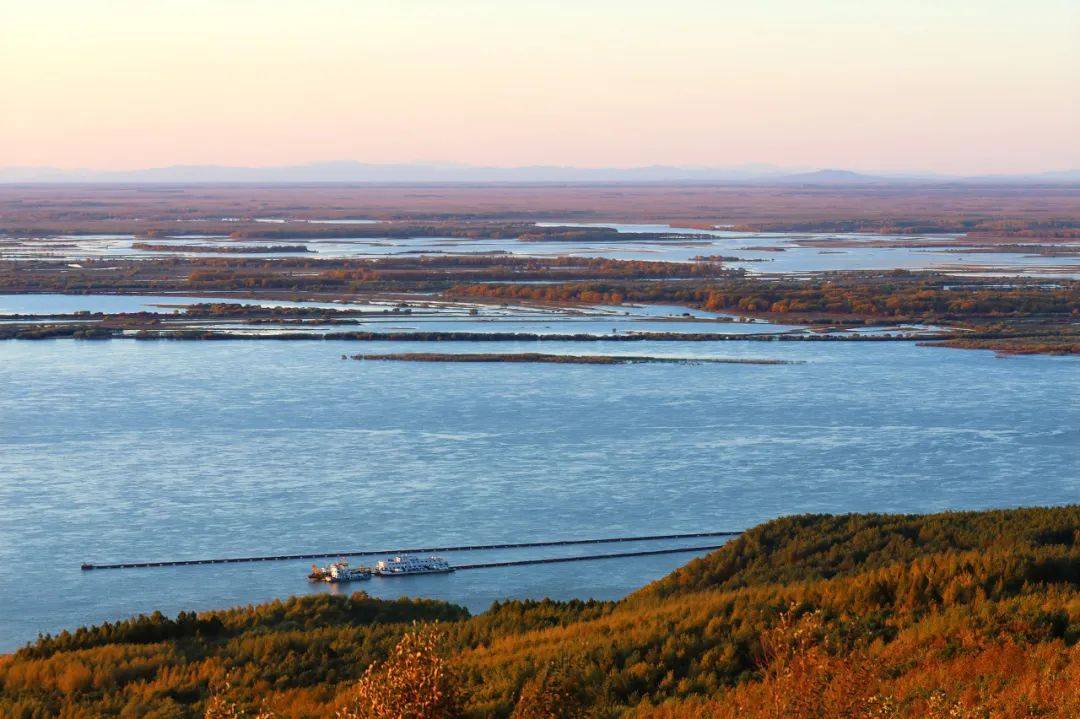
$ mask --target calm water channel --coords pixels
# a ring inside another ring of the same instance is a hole
[[[1077,502],[1080,497],[1080,370],[1073,359],[1042,357],[998,359],[988,352],[919,348],[912,343],[588,343],[501,344],[496,350],[799,359],[796,365],[635,365],[629,366],[428,364],[342,361],[343,352],[431,351],[431,345],[396,343],[54,341],[0,342],[0,651],[12,650],[37,634],[146,612],[221,607],[307,592],[306,562],[81,573],[81,561],[177,559],[411,545],[517,541],[740,528],[792,512],[925,511]],[[463,603],[476,612],[505,597],[619,597],[689,560],[688,554],[516,568],[368,582],[361,587],[378,596],[425,595]],[[596,547],[512,553],[514,557],[596,552]],[[438,351],[492,351],[464,343],[439,343]],[[486,558],[510,558],[511,552],[488,552]]]

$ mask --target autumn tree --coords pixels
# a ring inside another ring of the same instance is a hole
[[[571,662],[564,658],[550,663],[524,684],[510,719],[579,719],[585,716],[581,677],[576,676]]]
[[[455,719],[461,716],[462,701],[457,679],[439,652],[439,635],[434,627],[417,628],[414,624],[414,631],[405,634],[386,661],[369,667],[356,685],[347,692],[347,699],[336,715],[337,719]]]

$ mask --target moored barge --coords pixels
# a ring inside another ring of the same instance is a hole
[[[348,561],[344,558],[322,568],[312,564],[312,572],[308,575],[309,580],[314,582],[341,583],[370,579],[372,575],[372,570],[362,566],[354,568],[349,566]]]
[[[398,576],[422,574],[445,573],[453,572],[454,568],[444,559],[435,555],[419,558],[406,554],[402,554],[389,559],[377,561],[374,572],[380,576]]]

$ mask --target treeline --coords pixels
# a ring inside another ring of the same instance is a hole
[[[209,716],[241,716],[251,708],[276,717],[324,717],[342,709],[370,719],[405,715],[419,719],[502,717],[685,719],[723,718],[862,719],[946,717],[1073,717],[1080,708],[1075,690],[1080,668],[1080,506],[932,515],[799,516],[768,522],[620,602],[505,602],[475,617],[446,603],[320,595],[219,612],[147,617],[43,638],[0,662],[0,715],[16,717],[199,717],[214,698]],[[393,684],[390,668],[428,679],[446,701]],[[390,714],[362,678],[369,669],[398,704]]]
[[[764,315],[777,314],[853,315],[872,318],[936,319],[960,319],[976,317],[1080,316],[1080,281],[1002,283],[998,282],[963,280],[935,274],[895,271],[888,274],[846,273],[803,280],[767,280],[744,277],[725,278],[701,283],[630,283],[584,282],[556,285],[488,284],[455,286],[446,292],[447,297],[525,300],[553,303],[617,304],[623,302],[678,304],[710,310]]]
[[[733,228],[739,231],[768,232],[857,233],[876,234],[970,234],[976,236],[986,236],[1066,239],[1080,237],[1080,221],[1074,218],[1039,219],[959,217],[892,217],[881,217],[826,219],[807,221],[773,221],[749,223]]]
[[[153,260],[88,260],[76,266],[46,261],[0,262],[0,292],[127,293],[149,293],[169,291],[280,291],[336,294],[381,291],[409,292],[443,290],[461,283],[498,282],[562,282],[586,279],[696,279],[743,274],[736,270],[725,270],[716,263],[691,263],[564,257],[522,257],[497,255],[446,255],[365,259],[319,259],[312,257],[288,257],[273,259],[226,257],[165,257]]]
[[[165,328],[160,319],[152,318],[144,321],[123,317],[98,324],[42,323],[0,323],[0,340],[102,339],[169,340],[207,341],[218,340],[328,341],[345,340],[349,341],[470,342],[632,342],[655,341],[704,342],[734,341],[778,342],[874,342],[911,341],[912,337],[903,333],[847,334],[804,334],[757,333],[747,334],[646,332],[600,334],[549,334],[518,332],[396,331],[379,332],[359,331],[314,332],[301,330],[291,332],[277,331],[267,334],[239,333],[180,324]],[[928,339],[924,334],[921,345],[965,349],[987,349],[1006,355],[1038,354],[1051,355],[1080,355],[1080,334],[1075,327],[1044,327],[1040,329],[1017,333],[1009,330],[973,333],[963,336],[952,333],[942,333]],[[287,319],[269,316],[243,319],[244,323],[252,325],[272,324],[304,326],[308,319]],[[323,317],[316,320],[321,324],[343,325],[356,324],[361,320]]]
[[[306,253],[314,252],[304,245],[213,245],[206,244],[198,245],[133,242],[131,248],[138,250],[159,252],[204,253],[252,254],[261,253]]]
[[[308,268],[316,271],[302,274],[280,272],[277,263],[261,267],[227,266],[219,268],[205,265],[188,273],[188,286],[197,289],[219,289],[249,288],[321,291],[355,291],[375,289],[409,290],[418,287],[446,287],[458,282],[529,281],[557,282],[581,278],[695,278],[716,276],[724,272],[710,264],[566,257],[535,258],[498,255],[432,256],[384,258],[368,260],[323,262]]]
[[[782,342],[871,342],[908,341],[912,338],[901,334],[800,334],[758,333],[739,334],[654,332],[592,333],[467,332],[459,331],[337,331],[333,332],[291,331],[277,331],[265,334],[239,333],[229,330],[216,330],[211,326],[203,327],[179,325],[163,329],[158,321],[143,326],[126,322],[97,325],[75,324],[0,324],[0,340],[15,339],[29,340],[66,338],[85,339],[184,340],[350,341],[467,342],[635,342],[658,341],[699,342],[729,341]],[[270,324],[268,320],[250,320],[245,324]],[[349,324],[351,320],[328,320],[329,324]],[[276,324],[297,324],[303,321],[279,320]]]
[[[1080,332],[1074,331],[1068,334],[1054,335],[1047,333],[1034,336],[1022,336],[1014,337],[1007,334],[994,338],[979,337],[975,338],[960,337],[933,343],[932,345],[958,349],[979,349],[992,350],[1001,355],[1030,355],[1035,354],[1057,356],[1080,355]]]
[[[383,238],[400,239],[423,238],[498,239],[516,239],[529,242],[632,242],[678,239],[688,237],[676,231],[625,234],[611,227],[539,226],[531,222],[479,222],[457,221],[435,222],[388,222],[340,225],[312,224],[300,221],[277,224],[258,223],[230,231],[229,236],[234,239],[304,239],[337,238],[378,239]]]
[[[342,239],[346,238],[369,239],[389,238],[394,239],[406,239],[420,237],[442,237],[468,239],[510,239],[533,228],[534,224],[523,222],[503,222],[499,223],[479,222],[382,222],[366,224],[314,224],[300,221],[277,224],[255,223],[227,230],[232,239]]]
[[[358,593],[349,598],[325,595],[302,598],[295,597],[243,609],[203,613],[181,612],[174,621],[159,612],[120,621],[39,638],[36,642],[18,651],[15,657],[23,659],[44,659],[59,653],[82,650],[114,644],[153,644],[171,640],[210,638],[221,639],[238,636],[248,632],[259,633],[280,630],[311,630],[327,626],[362,626],[420,621],[459,621],[468,617],[468,612],[462,608],[439,601],[407,598],[392,600],[373,599],[362,593]]]

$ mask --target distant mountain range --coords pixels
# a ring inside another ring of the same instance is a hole
[[[984,183],[1080,183],[1080,170],[1008,175],[956,176],[933,174],[865,174],[839,169],[808,170],[760,164],[751,164],[732,167],[691,167],[656,165],[626,168],[585,168],[562,166],[544,166],[498,167],[435,163],[373,164],[349,161],[267,167],[243,167],[216,165],[183,165],[120,171],[81,169],[71,170],[46,167],[0,167],[0,183],[398,183],[463,183],[508,182],[541,183],[607,182],[715,182],[790,185],[866,185],[933,182]]]

